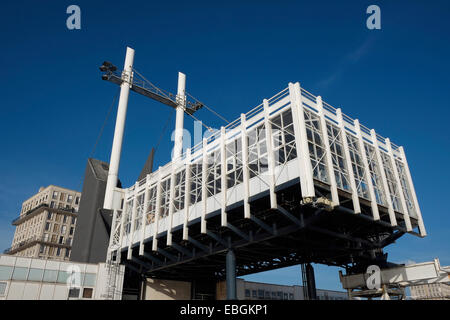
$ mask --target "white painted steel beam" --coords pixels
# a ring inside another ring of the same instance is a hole
[[[183,234],[183,240],[187,241],[188,239],[188,228],[189,214],[191,195],[191,150],[189,147],[186,152],[186,159],[185,157],[186,164],[185,185],[185,198],[184,213]]]
[[[325,117],[323,108],[323,104],[321,96],[316,96],[316,106],[319,112],[320,121],[320,125],[325,148],[326,152],[325,157],[326,155],[326,161],[328,169],[330,185],[332,200],[334,206],[339,205],[339,200],[336,180],[334,171],[334,167],[332,157],[330,145],[329,138],[327,130],[327,123]]]
[[[300,84],[298,82],[294,84],[289,83],[289,93],[291,102],[291,106],[297,153],[297,157],[299,165],[300,185],[303,198],[311,198],[315,197],[315,192],[313,176],[313,170],[309,151],[303,105],[302,100]]]
[[[146,218],[149,205],[150,189],[151,184],[150,181],[150,174],[146,174],[146,182],[144,200],[143,210],[142,214],[141,223],[140,240],[139,251],[139,256],[143,256],[144,252],[144,242],[145,238],[146,222]]]
[[[385,139],[390,158],[391,162],[392,170],[393,171],[398,190],[399,190],[399,195],[402,207],[402,211],[405,223],[406,228],[407,232],[412,231],[412,227],[406,202],[403,192],[403,189],[400,180],[395,159],[393,152],[391,143],[389,138]]]
[[[131,215],[131,221],[128,245],[127,258],[129,260],[131,260],[132,256],[132,252],[131,247],[133,242],[133,238],[135,233],[134,227],[135,229],[135,222],[137,210],[138,201],[138,197],[137,190],[139,185],[137,181],[135,184],[133,205]]]
[[[206,225],[207,201],[207,183],[206,183],[208,176],[207,171],[208,167],[207,146],[207,139],[205,138],[203,139],[202,160],[202,200],[201,221],[201,234],[205,234],[207,230]]]
[[[409,185],[410,186],[414,204],[418,218],[418,223],[420,234],[423,238],[427,235],[426,231],[422,217],[420,208],[416,194],[410,171],[409,167],[403,147],[399,147],[399,150],[401,154],[407,177]]]
[[[184,112],[186,105],[186,95],[185,91],[186,85],[186,77],[184,73],[179,72],[178,77],[178,87],[176,101],[177,101],[176,116],[175,139],[173,156],[173,160],[177,160],[181,157],[182,153],[183,140],[184,120]]]
[[[227,199],[227,174],[226,151],[226,136],[225,127],[221,126],[220,140],[221,170],[221,191],[222,195],[221,204],[221,226],[226,228],[227,224],[227,215],[226,211]]]
[[[157,243],[158,241],[157,236],[158,234],[159,216],[161,212],[161,180],[162,178],[161,167],[159,167],[157,175],[157,184],[156,186],[157,190],[156,194],[155,215],[153,232],[152,251],[156,252],[157,250]]]
[[[354,212],[358,214],[361,213],[359,198],[356,185],[353,171],[353,167],[351,161],[348,144],[347,135],[341,109],[339,107],[336,111],[338,120],[338,124],[340,128],[345,157],[348,175],[352,193],[352,200],[353,204]]]
[[[178,162],[178,158],[172,162],[170,180],[171,178],[170,183],[169,204],[168,223],[167,236],[167,240],[166,242],[167,246],[171,246],[172,242],[172,238],[173,216],[174,206],[175,184],[175,180],[177,167],[176,165]]]
[[[264,98],[263,102],[264,112],[264,119],[266,139],[266,143],[268,159],[268,166],[269,184],[270,200],[270,204],[272,209],[277,209],[277,201],[275,191],[275,165],[274,150],[273,141],[272,128],[270,120],[270,113],[268,100]]]
[[[246,126],[246,118],[245,114],[241,114],[241,133],[242,155],[242,164],[243,176],[244,198],[244,218],[250,218],[251,214],[250,210],[249,197],[250,191],[249,180],[250,174],[249,176],[248,157],[248,142]]]
[[[379,146],[379,142],[378,142],[376,133],[374,129],[371,130],[371,135],[372,141],[374,146],[381,177],[385,196],[385,199],[387,203],[388,210],[390,221],[392,226],[397,226],[397,221],[395,215],[394,209],[392,204],[392,200],[386,176],[385,171],[383,160],[381,156],[381,152]]]
[[[130,88],[132,84],[132,71],[134,59],[134,49],[127,47],[126,55],[122,77],[123,82],[120,87],[121,87],[116,121],[113,142],[108,173],[107,183],[105,193],[105,197],[103,207],[110,210],[113,209],[114,194],[114,190],[117,185],[123,137],[125,126],[126,117],[128,102]]]
[[[360,124],[358,119],[355,119],[354,122],[355,130],[357,135],[358,141],[359,146],[365,173],[365,177],[369,191],[369,195],[371,200],[371,207],[373,218],[375,221],[380,219],[379,211],[378,206],[375,195],[374,188],[372,183],[372,179],[368,162],[368,160],[364,145],[364,141],[361,132]]]

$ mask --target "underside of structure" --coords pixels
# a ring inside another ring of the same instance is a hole
[[[221,227],[220,210],[206,217],[207,225],[207,234],[200,234],[200,219],[189,222],[189,240],[183,240],[183,231],[181,227],[172,231],[172,246],[166,246],[167,233],[160,234],[158,238],[158,246],[156,250],[152,249],[153,238],[148,239],[144,244],[144,254],[139,256],[139,244],[132,247],[132,258],[127,260],[128,252],[127,248],[121,252],[121,260],[128,267],[148,277],[189,281],[193,279],[209,278],[224,279],[226,274],[225,265],[225,257],[229,248],[233,248],[236,256],[236,275],[240,276],[310,262],[343,267],[350,272],[357,272],[372,264],[387,265],[386,257],[381,249],[392,243],[406,232],[402,227],[393,227],[382,221],[375,221],[367,215],[354,213],[343,205],[333,208],[318,202],[307,204],[301,204],[301,194],[298,181],[292,181],[290,186],[286,185],[277,192],[278,209],[270,209],[269,195],[251,201],[251,219],[244,218],[242,204],[228,210],[228,227]],[[317,188],[325,195],[330,192],[324,188]]]

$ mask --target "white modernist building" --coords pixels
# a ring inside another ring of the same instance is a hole
[[[156,250],[158,235],[167,232],[167,245],[171,246],[171,234],[173,229],[184,228],[184,238],[188,239],[188,224],[195,219],[201,219],[201,232],[206,233],[206,215],[220,209],[222,226],[227,226],[227,207],[240,202],[244,203],[245,217],[250,219],[249,199],[269,191],[272,209],[277,207],[275,189],[290,181],[299,179],[303,200],[316,198],[314,184],[319,183],[327,185],[331,191],[330,203],[337,207],[346,195],[350,197],[355,214],[367,214],[377,221],[381,220],[392,226],[398,226],[407,232],[424,237],[426,233],[405,154],[403,147],[398,146],[345,114],[300,87],[299,83],[291,84],[287,88],[245,114],[199,144],[183,153],[181,157],[160,168],[128,189],[114,188],[114,214],[110,250],[127,249],[131,259],[131,248],[138,244],[140,255],[144,253],[144,241],[151,239]],[[361,212],[361,201],[370,205],[370,212]]]

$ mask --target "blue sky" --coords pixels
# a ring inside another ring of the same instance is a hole
[[[0,248],[9,248],[14,230],[10,223],[19,213],[21,202],[35,193],[39,187],[54,184],[80,190],[86,163],[117,89],[112,84],[101,81],[98,66],[106,59],[122,67],[127,44],[136,50],[135,67],[151,81],[166,90],[176,92],[177,71],[187,73],[187,91],[229,119],[234,119],[286,87],[289,82],[299,81],[304,88],[371,128],[405,148],[428,234],[423,240],[407,234],[386,250],[393,262],[426,261],[439,257],[443,265],[450,265],[450,217],[447,203],[450,177],[446,167],[450,161],[448,119],[450,115],[450,41],[450,3],[446,1],[232,1],[216,3],[212,1],[157,2],[128,0],[124,1],[49,1],[3,1],[0,8],[1,63],[0,173]],[[121,179],[126,187],[134,183],[151,147],[155,145],[172,110],[132,93],[130,98],[120,172]],[[290,284],[300,284],[299,266],[246,277],[251,280]],[[115,115],[114,109],[94,154],[94,158],[109,161]],[[337,269],[320,266],[316,270],[318,288],[340,289]],[[75,3],[81,7],[81,30],[67,30],[66,25],[66,7]],[[156,165],[162,165],[170,160],[171,143],[171,123],[156,153]],[[376,3],[381,9],[381,30],[367,30],[365,8]],[[223,122],[203,109],[197,114],[208,126],[219,127]],[[186,128],[192,131],[193,121],[186,117]]]

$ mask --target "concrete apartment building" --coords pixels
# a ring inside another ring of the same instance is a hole
[[[450,300],[450,285],[446,283],[432,283],[430,284],[416,285],[410,287],[411,293],[411,299],[418,300]]]
[[[71,252],[73,237],[75,229],[81,193],[76,191],[52,185],[39,188],[39,192],[23,202],[20,216],[16,219],[12,223],[16,228],[11,248],[5,250],[5,254],[24,257],[59,260],[69,260]]]

